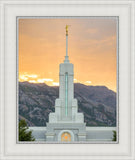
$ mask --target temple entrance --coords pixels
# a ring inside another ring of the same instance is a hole
[[[71,137],[70,133],[66,132],[62,133],[61,137],[61,141],[64,142],[70,142],[71,141]]]

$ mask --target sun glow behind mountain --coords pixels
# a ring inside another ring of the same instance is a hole
[[[53,79],[49,78],[42,78],[38,75],[25,73],[21,75],[20,73],[19,77],[19,81],[22,82],[28,81],[30,83],[44,83],[50,86],[59,86],[59,82],[55,82]],[[81,82],[76,79],[74,79],[74,83],[81,83],[86,85],[90,85],[91,83],[91,81]]]
[[[66,24],[70,24],[71,26],[69,29],[69,43],[68,48],[69,58],[70,62],[74,64],[74,83],[81,83],[87,85],[100,85],[106,86],[112,90],[116,91],[117,55],[117,40],[116,36],[117,28],[117,20],[114,18],[101,18],[85,18],[52,19],[19,19],[19,32],[18,36],[19,40],[19,82],[27,81],[31,83],[46,83],[47,85],[54,86],[59,85],[59,64],[63,62],[66,51],[66,45],[65,28]]]

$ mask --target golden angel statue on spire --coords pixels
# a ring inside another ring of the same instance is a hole
[[[65,29],[66,27],[66,35],[68,35],[68,27],[71,25],[66,25]]]

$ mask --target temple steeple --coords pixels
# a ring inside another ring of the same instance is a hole
[[[85,127],[84,118],[83,114],[78,112],[78,106],[77,99],[74,98],[74,66],[73,64],[69,62],[68,55],[68,25],[66,25],[66,54],[65,58],[64,63],[61,63],[59,67],[59,85],[60,83],[59,90],[59,99],[58,97],[55,101],[55,112],[50,113],[49,116],[49,123],[47,123],[47,128],[46,137],[47,141],[67,141],[62,137],[65,136],[69,136],[69,141],[78,141],[85,140],[86,138],[86,132]]]

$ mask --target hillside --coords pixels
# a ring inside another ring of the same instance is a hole
[[[107,87],[103,86],[87,86],[82,84],[76,83],[75,85],[74,83],[75,93],[75,98],[77,98],[79,111],[84,113],[84,118],[87,126],[116,126],[116,93],[108,89]],[[55,99],[58,98],[59,93],[59,89],[58,87],[46,86],[48,85],[42,83],[40,84],[34,84],[26,82],[19,82],[19,119],[25,118],[29,126],[45,126],[48,121],[48,115],[50,112],[54,112],[55,108],[54,110]]]

